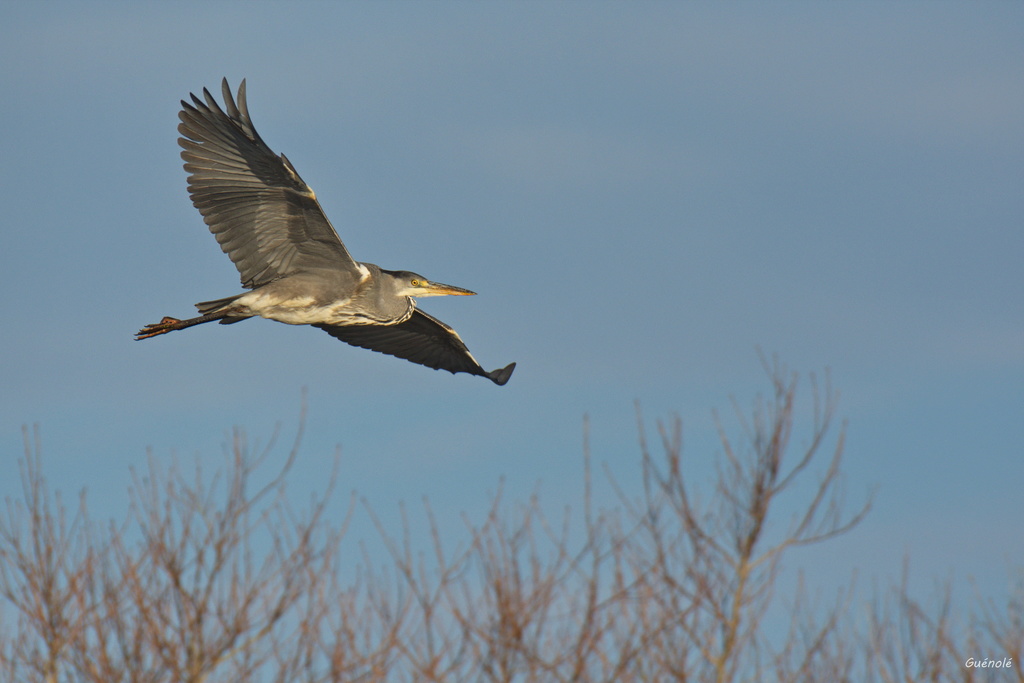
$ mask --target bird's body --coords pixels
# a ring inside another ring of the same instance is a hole
[[[136,339],[144,339],[208,322],[232,323],[255,316],[295,325],[313,325],[350,344],[400,357],[428,367],[485,376],[501,386],[507,382],[516,364],[490,372],[483,370],[454,330],[416,307],[415,297],[474,294],[469,290],[433,282],[409,271],[392,271],[354,260],[325,216],[314,194],[284,155],[275,155],[256,133],[247,110],[244,80],[238,91],[237,105],[225,80],[221,83],[226,111],[222,111],[208,91],[204,90],[204,101],[193,95],[191,104],[183,101],[179,131],[191,199],[222,247],[237,267],[246,293],[197,304],[200,316],[184,320],[168,317],[139,331]]]

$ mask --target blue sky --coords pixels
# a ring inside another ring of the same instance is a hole
[[[1024,464],[1024,5],[1016,3],[245,3],[7,3],[0,4],[0,68],[4,212],[0,341],[0,464],[11,474],[21,453],[21,424],[40,424],[49,480],[68,494],[86,488],[96,517],[124,515],[129,466],[142,467],[149,448],[160,461],[201,459],[215,467],[235,425],[263,444],[280,422],[285,444],[294,432],[303,388],[308,391],[307,435],[289,488],[299,500],[320,486],[340,445],[342,492],[357,491],[391,524],[400,500],[416,507],[425,495],[458,537],[462,510],[479,519],[502,476],[512,500],[536,490],[552,506],[579,503],[583,416],[590,415],[592,454],[628,483],[637,479],[635,401],[650,422],[676,414],[683,418],[689,477],[707,483],[717,447],[711,410],[718,408],[730,427],[730,396],[745,406],[768,387],[757,348],[802,373],[829,369],[848,428],[845,486],[851,506],[874,490],[875,510],[855,533],[798,557],[827,586],[842,585],[855,565],[863,576],[897,577],[905,553],[922,588],[933,578],[974,579],[985,595],[1004,596],[1011,566],[1023,565]],[[189,203],[176,142],[178,100],[222,78],[248,80],[250,114],[267,143],[295,163],[356,258],[472,289],[479,297],[426,300],[422,308],[456,327],[485,368],[520,363],[508,386],[437,372],[341,344],[319,331],[260,321],[200,328],[143,343],[131,339],[141,324],[192,313],[192,303],[239,292],[237,275]],[[0,495],[17,494],[17,478],[0,476]],[[375,534],[363,518],[352,528],[354,538]]]

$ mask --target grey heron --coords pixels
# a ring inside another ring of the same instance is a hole
[[[431,368],[482,376],[504,386],[515,368],[515,362],[494,371],[483,370],[454,329],[417,308],[415,298],[448,295],[473,295],[473,291],[432,281],[409,271],[383,269],[374,264],[355,261],[320,207],[314,191],[304,182],[286,156],[274,153],[256,132],[247,108],[245,79],[239,86],[236,103],[226,79],[222,79],[223,110],[205,87],[203,100],[191,93],[192,103],[183,100],[178,129],[190,197],[223,250],[237,266],[245,293],[195,304],[200,316],[184,319],[168,317],[142,328],[135,336],[138,341],[215,320],[226,325],[256,316],[294,325],[312,325],[349,344],[402,358]]]

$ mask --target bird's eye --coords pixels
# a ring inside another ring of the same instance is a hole
[[[415,287],[417,287],[421,285],[422,284],[420,280],[418,279],[412,279],[411,281],[411,285]]]

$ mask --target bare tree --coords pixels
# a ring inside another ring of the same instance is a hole
[[[780,534],[775,511],[778,502],[818,459],[826,443],[836,407],[836,397],[826,383],[823,394],[812,377],[813,423],[795,457],[790,454],[798,380],[776,364],[768,372],[773,387],[770,398],[756,400],[750,419],[734,404],[742,440],[730,439],[721,420],[716,416],[722,452],[713,494],[703,505],[684,475],[681,420],[657,424],[662,454],[655,458],[645,438],[641,442],[644,473],[644,495],[637,503],[622,494],[641,533],[629,535],[632,546],[626,554],[642,562],[636,573],[659,611],[659,633],[653,644],[662,667],[678,678],[706,681],[766,680],[772,645],[760,627],[770,604],[782,559],[791,548],[823,542],[850,530],[868,513],[869,501],[853,514],[844,515],[839,483],[844,436],[842,427],[815,488]],[[810,647],[804,655],[813,659],[821,650]]]
[[[388,551],[383,560],[342,545],[349,520],[356,511],[354,495],[340,524],[327,519],[334,483],[297,510],[284,490],[303,432],[272,475],[266,477],[275,442],[254,451],[237,430],[220,467],[211,475],[198,465],[188,474],[150,454],[145,474],[133,473],[126,520],[99,527],[89,520],[84,494],[73,514],[45,485],[38,432],[25,431],[21,500],[8,500],[0,518],[0,681],[187,682],[258,680],[310,683],[409,681],[531,683],[565,682],[768,681],[790,682],[995,680],[993,670],[968,668],[964,660],[975,653],[1012,658],[1019,681],[1024,614],[1019,594],[1006,609],[979,596],[972,619],[955,619],[948,587],[934,607],[912,600],[907,582],[878,595],[865,614],[852,584],[821,605],[801,585],[793,595],[778,596],[782,564],[793,548],[831,541],[852,528],[868,513],[870,501],[845,512],[841,484],[844,426],[834,427],[837,394],[811,377],[809,419],[797,419],[798,378],[776,363],[766,364],[771,391],[747,412],[734,402],[736,429],[716,415],[720,447],[715,478],[708,487],[694,480],[682,448],[682,421],[657,422],[653,446],[639,412],[641,490],[626,491],[606,467],[613,506],[598,506],[585,421],[581,508],[551,515],[537,494],[522,504],[506,501],[500,487],[481,521],[465,516],[465,533],[455,537],[438,523],[427,500],[415,525],[404,507],[397,534],[364,504]],[[354,580],[342,582],[342,559],[358,563]],[[769,613],[773,624],[789,609],[788,629],[766,627]]]
[[[977,610],[972,623],[973,629],[969,643],[976,657],[985,657],[981,653],[986,650],[992,653],[992,658],[1000,658],[1011,664],[1011,671],[992,669],[1007,681],[1012,677],[1019,683],[1024,683],[1024,568],[1018,568],[1015,577],[1015,589],[1004,609],[992,599],[977,594],[975,602]]]
[[[25,503],[8,503],[7,513],[0,521],[0,592],[19,614],[18,637],[4,646],[3,666],[15,680],[162,681],[246,680],[265,667],[275,653],[270,643],[284,639],[280,632],[291,627],[286,618],[325,576],[331,576],[344,527],[330,530],[321,523],[325,500],[315,501],[308,512],[298,516],[285,499],[283,483],[297,452],[295,448],[276,477],[254,493],[248,491],[254,474],[270,451],[251,457],[243,436],[236,432],[224,477],[215,474],[208,482],[198,465],[191,482],[173,467],[165,472],[152,456],[146,476],[134,474],[129,522],[112,526],[102,540],[88,522],[83,497],[82,510],[71,522],[59,498],[53,503],[42,478],[37,437],[34,449],[26,434],[26,457],[21,468]],[[273,532],[260,537],[267,545],[256,548],[256,531],[262,527]]]
[[[71,517],[59,496],[51,497],[41,471],[41,441],[37,427],[31,432],[23,430],[24,458],[18,466],[25,500],[19,504],[7,500],[5,513],[0,519],[0,594],[18,615],[14,627],[16,635],[5,640],[0,648],[0,667],[12,680],[25,679],[54,683],[60,679],[64,661],[69,658],[86,630],[90,614],[84,599],[97,560],[91,542],[84,495],[78,513]]]

